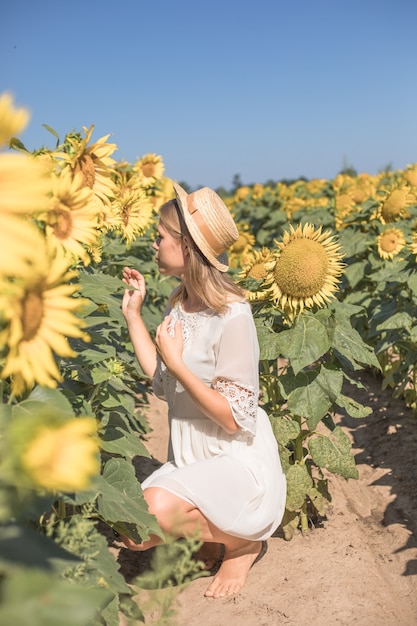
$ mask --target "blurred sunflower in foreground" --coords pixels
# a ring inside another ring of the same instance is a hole
[[[62,253],[49,257],[46,249],[33,251],[34,257],[32,266],[27,266],[27,275],[9,281],[6,277],[1,280],[0,310],[2,311],[3,327],[0,333],[0,345],[6,349],[5,363],[1,375],[2,380],[11,376],[12,390],[15,395],[19,395],[37,383],[49,387],[55,387],[62,379],[53,353],[63,357],[70,357],[75,355],[65,337],[79,337],[89,340],[82,328],[85,323],[73,314],[85,305],[86,300],[73,297],[79,286],[69,282],[78,273],[69,270],[68,260]]]
[[[405,245],[406,243],[404,235],[400,229],[396,228],[387,228],[377,237],[377,245],[379,256],[385,260],[391,259],[399,253]]]
[[[6,448],[3,452],[2,474],[5,478],[28,487],[44,489],[53,492],[57,491],[68,492],[89,488],[93,477],[98,475],[100,469],[99,452],[99,444],[96,419],[88,416],[70,417],[57,409],[46,405],[27,412],[17,412],[10,423],[6,436]]]
[[[50,183],[43,166],[32,157],[24,154],[12,154],[0,153],[0,274],[11,276],[19,276],[25,274],[33,253],[42,245],[43,239],[37,227],[26,218],[44,208],[48,201],[48,193],[50,189]],[[12,95],[6,93],[0,96],[0,149],[16,134],[22,131],[25,127],[29,118],[29,114],[26,109],[14,107]]]
[[[343,271],[342,259],[343,255],[339,244],[328,230],[323,233],[320,226],[316,231],[312,224],[307,223],[303,226],[299,224],[296,229],[290,224],[290,231],[285,232],[281,242],[276,241],[279,250],[275,252],[275,258],[273,263],[268,264],[268,272],[264,284],[270,288],[272,297],[276,304],[280,308],[292,319],[306,308],[321,307],[331,300],[338,288],[339,277]]]

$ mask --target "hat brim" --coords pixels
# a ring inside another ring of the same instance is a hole
[[[176,199],[183,218],[186,225],[195,244],[210,264],[220,271],[225,273],[230,267],[222,261],[227,260],[227,254],[224,253],[217,257],[211,252],[200,230],[193,220],[192,216],[189,212],[187,198],[188,194],[181,186],[176,183],[173,183],[174,190],[176,195]]]

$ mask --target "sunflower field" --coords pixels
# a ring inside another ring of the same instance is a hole
[[[150,153],[131,163],[113,158],[118,146],[109,142],[109,135],[93,141],[94,127],[70,132],[62,139],[48,126],[54,146],[29,152],[18,138],[30,118],[25,108],[16,108],[9,93],[0,96],[0,388],[0,623],[27,626],[118,626],[122,615],[127,624],[144,621],[142,608],[134,598],[141,581],[127,584],[109,547],[107,529],[128,535],[138,542],[162,531],[148,510],[135,471],[134,459],[150,456],[142,440],[149,430],[145,415],[151,386],[136,361],[120,308],[124,287],[121,277],[124,265],[136,267],[147,279],[147,301],[143,313],[147,327],[154,333],[175,282],[159,277],[151,248],[155,236],[159,207],[173,196],[172,181],[165,177],[162,157]],[[331,500],[329,477],[333,472],[349,480],[358,477],[349,438],[337,423],[341,412],[363,420],[372,410],[350,398],[346,388],[361,385],[357,372],[365,368],[376,374],[382,385],[417,411],[417,271],[417,163],[401,171],[387,171],[375,176],[339,174],[335,179],[241,187],[225,199],[241,233],[230,254],[231,274],[246,290],[252,305],[261,350],[260,379],[262,402],[270,416],[287,478],[288,494],[282,529],[287,540],[298,530],[305,533],[316,517],[325,514]],[[189,548],[176,557],[166,583],[181,582],[199,574]]]

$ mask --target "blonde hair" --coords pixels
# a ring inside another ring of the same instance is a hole
[[[225,272],[220,271],[211,264],[195,244],[177,206],[176,200],[170,200],[160,207],[160,223],[174,238],[179,239],[186,237],[189,244],[189,275],[190,285],[205,306],[219,313],[224,313],[231,302],[241,302],[246,300],[244,292]],[[187,288],[182,282],[171,294],[169,300],[170,305],[174,306],[178,302],[183,303],[187,296]]]

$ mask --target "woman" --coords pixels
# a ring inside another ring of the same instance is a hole
[[[266,551],[266,542],[281,522],[285,506],[286,485],[273,432],[267,414],[258,406],[259,376],[258,370],[259,348],[251,311],[242,291],[227,275],[227,249],[238,239],[238,231],[229,211],[219,196],[207,187],[189,194],[175,183],[176,198],[161,207],[157,241],[153,244],[160,274],[180,277],[181,283],[171,294],[164,321],[158,326],[154,345],[140,314],[146,291],[143,277],[136,269],[124,268],[123,280],[131,289],[126,289],[123,300],[123,312],[137,357],[144,373],[152,379],[156,395],[166,400],[169,408],[170,435],[168,461],[143,482],[144,496],[150,510],[156,517],[163,531],[174,537],[197,537],[207,543],[224,546],[224,559],[204,595],[216,598],[235,594],[241,589],[252,566]],[[156,535],[139,545],[124,537],[126,546],[134,550],[145,550],[162,542]]]

